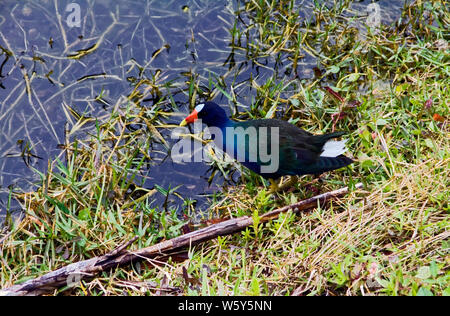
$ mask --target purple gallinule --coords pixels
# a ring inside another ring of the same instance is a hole
[[[336,141],[332,139],[342,136],[345,132],[337,132],[321,135],[314,135],[285,121],[276,119],[259,119],[240,122],[230,120],[223,109],[214,102],[206,102],[196,106],[192,113],[181,122],[180,127],[199,120],[208,126],[216,145],[247,168],[271,181],[271,188],[274,192],[278,187],[274,179],[287,175],[293,176],[309,174],[319,174],[344,167],[350,164],[354,161],[342,154],[346,151],[345,141]]]

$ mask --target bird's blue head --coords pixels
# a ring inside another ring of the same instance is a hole
[[[214,126],[220,128],[225,127],[230,120],[229,120],[225,111],[217,104],[213,102],[207,101],[209,102],[202,103],[197,105],[189,116],[188,116],[182,121],[180,125],[183,126],[194,122],[198,119],[201,119],[203,123],[210,127]]]

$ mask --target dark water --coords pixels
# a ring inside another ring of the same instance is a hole
[[[317,64],[317,59],[306,53],[297,70],[299,77],[294,78],[289,68],[293,64],[284,56],[262,56],[256,65],[248,60],[244,51],[230,49],[230,30],[236,21],[239,28],[250,21],[243,12],[238,20],[235,13],[242,7],[243,2],[218,0],[154,1],[81,1],[18,1],[6,0],[0,4],[0,44],[3,49],[0,56],[0,215],[7,209],[18,209],[19,205],[13,201],[9,206],[8,195],[10,189],[26,191],[34,189],[39,177],[33,168],[45,173],[49,160],[62,155],[56,144],[63,144],[65,123],[72,124],[64,110],[64,105],[69,105],[79,111],[101,119],[107,116],[111,108],[103,106],[94,101],[100,93],[113,104],[134,90],[127,78],[140,75],[138,65],[142,67],[144,76],[150,77],[160,70],[162,80],[173,83],[170,91],[181,112],[186,113],[188,99],[185,72],[197,74],[206,87],[211,76],[222,77],[227,86],[234,85],[233,91],[242,109],[254,102],[256,93],[248,83],[250,77],[262,85],[270,78],[286,82],[311,80],[314,75],[312,70]],[[180,207],[185,199],[199,200],[198,208],[206,208],[208,203],[204,195],[220,190],[223,179],[218,175],[210,187],[207,182],[210,173],[207,165],[201,163],[175,164],[163,154],[157,154],[144,186],[151,188],[156,183],[164,188],[180,186],[177,190],[182,199],[174,195],[170,196],[169,206]],[[383,24],[397,20],[404,1],[378,1]],[[362,16],[370,1],[353,2],[347,16]],[[74,54],[78,50],[89,48],[97,42],[101,43],[96,50],[78,60],[68,59],[67,55]],[[301,18],[307,19],[311,10],[311,1],[296,1]],[[68,7],[72,2],[80,7],[80,25],[74,25],[73,10]],[[286,96],[297,92],[298,85],[291,85],[283,92]],[[226,106],[230,101],[220,93],[215,101]],[[161,206],[166,197],[159,194],[154,203],[155,207]],[[178,123],[183,117],[170,118],[166,123]],[[19,155],[22,151],[32,153],[26,160]],[[73,137],[85,138],[86,128]],[[154,60],[151,54],[162,48],[162,52]],[[168,136],[170,131],[162,131],[163,135]],[[6,51],[12,52],[8,57]]]

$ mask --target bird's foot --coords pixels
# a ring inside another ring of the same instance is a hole
[[[296,176],[291,176],[289,180],[281,185],[276,181],[273,179],[269,179],[269,180],[271,184],[269,193],[272,194],[283,191],[290,188],[296,184],[298,180],[298,177]]]
[[[292,187],[298,182],[298,177],[296,176],[291,176],[289,180],[281,185],[279,188],[280,191],[283,191]]]
[[[273,194],[277,192],[279,190],[279,186],[278,182],[273,179],[269,179],[270,183],[271,183],[270,187],[269,194]]]

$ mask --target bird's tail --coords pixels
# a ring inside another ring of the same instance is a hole
[[[319,157],[319,161],[315,164],[317,169],[320,171],[316,173],[320,173],[337,169],[347,166],[354,162],[352,159],[343,155],[340,155],[336,157],[325,157],[321,156]]]
[[[304,173],[310,173],[319,174],[325,172],[337,169],[347,166],[354,162],[351,158],[349,158],[342,154],[347,150],[345,146],[346,140],[339,141],[331,140],[335,138],[342,136],[345,132],[333,132],[333,133],[315,136],[314,135],[313,142],[320,148],[322,148],[322,151],[318,160],[314,163],[305,168]]]
[[[339,141],[329,140],[323,145],[322,149],[322,153],[319,155],[322,157],[337,157],[341,155],[347,151],[345,150],[347,150],[345,146],[346,140]]]
[[[347,157],[343,155],[336,157],[319,157],[318,161],[314,163],[308,165],[304,165],[298,170],[296,174],[300,175],[305,174],[319,174],[341,168],[349,165],[354,162],[352,159]]]
[[[313,141],[317,147],[321,148],[321,152],[320,157],[329,157],[333,158],[341,155],[347,151],[345,146],[346,140],[336,141],[331,139],[336,138],[342,136],[345,132],[335,132],[327,134],[314,136],[313,137]]]

